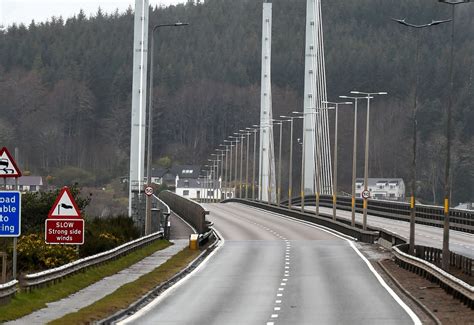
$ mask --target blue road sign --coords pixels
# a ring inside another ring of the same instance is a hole
[[[19,237],[21,233],[21,196],[20,192],[16,191],[0,191],[0,237]]]

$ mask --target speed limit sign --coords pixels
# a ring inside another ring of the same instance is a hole
[[[366,190],[362,191],[362,198],[367,199],[371,198],[370,197],[370,192],[369,190]]]
[[[146,188],[145,186],[145,191],[144,191],[147,196],[151,196],[154,192],[153,187],[149,186],[147,186]]]

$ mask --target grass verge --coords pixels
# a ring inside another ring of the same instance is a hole
[[[168,247],[170,243],[164,240],[158,240],[151,244],[128,254],[120,258],[99,266],[90,268],[83,272],[75,274],[65,279],[59,283],[43,288],[37,289],[30,292],[19,292],[8,304],[0,306],[0,323],[9,320],[13,320],[29,314],[42,308],[46,307],[46,303],[59,300],[72,294],[100,280],[105,277],[112,275],[136,263],[157,251]]]
[[[107,317],[122,309],[127,307],[150,291],[161,283],[169,279],[185,267],[200,254],[200,251],[194,251],[187,247],[151,272],[142,276],[135,281],[124,285],[111,294],[92,304],[74,313],[69,314],[59,319],[53,321],[49,323],[54,325],[58,324],[89,324]]]

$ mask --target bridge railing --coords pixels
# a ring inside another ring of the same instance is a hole
[[[383,200],[378,200],[368,199],[368,214],[376,216],[409,222],[410,214],[410,207],[408,203],[404,202],[395,202]],[[438,227],[443,227],[444,214],[443,207],[424,205],[416,205],[416,223],[421,224]],[[471,233],[474,233],[474,211],[463,210],[459,209],[450,209],[450,229]],[[342,210],[351,211],[351,197],[342,196],[337,198],[337,208]],[[332,207],[332,196],[326,195],[320,195],[320,205],[324,207]],[[363,209],[363,200],[360,198],[356,198],[356,212],[362,213]],[[315,195],[307,195],[305,198],[305,204],[310,204],[314,205],[316,201]],[[301,199],[299,196],[292,199],[292,205],[301,205]],[[287,205],[288,201],[282,201],[282,205]]]
[[[210,212],[206,210],[200,204],[196,202],[183,197],[169,191],[163,191],[157,196],[162,200],[168,205],[170,209],[176,213],[194,227],[199,234],[209,233],[209,225],[206,220],[206,216]]]

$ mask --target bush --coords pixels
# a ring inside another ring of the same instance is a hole
[[[53,268],[72,262],[78,258],[78,253],[74,246],[58,245],[46,245],[43,234],[32,234],[21,236],[19,239],[17,248],[18,256],[18,270],[23,273],[30,273],[41,270]]]
[[[98,253],[109,250],[124,243],[135,239],[140,236],[140,231],[134,224],[132,219],[127,216],[116,216],[118,217],[100,218],[96,218],[85,221],[85,238],[84,243],[80,248],[80,256],[84,257],[97,254]]]

